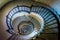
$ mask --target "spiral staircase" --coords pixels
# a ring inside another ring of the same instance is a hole
[[[5,6],[3,6],[3,8],[0,9],[2,10],[1,12],[4,18],[1,18],[2,19],[2,21],[4,24],[3,25],[5,25],[5,27],[7,27],[7,29],[5,31],[10,34],[9,35],[12,35],[8,37],[7,40],[58,40],[58,33],[59,33],[59,22],[60,22],[59,20],[59,16],[57,15],[57,12],[52,8],[46,5],[39,3],[30,0],[29,2],[28,0],[23,1],[23,0],[15,0],[15,1],[12,1],[8,3]],[[2,12],[2,11],[5,11],[5,12]],[[5,15],[3,15],[5,13]],[[9,7],[9,6],[11,6]],[[6,9],[7,8],[7,9]],[[2,17],[2,16],[1,17]],[[5,21],[4,21],[5,20]],[[5,22],[5,23],[4,23]]]

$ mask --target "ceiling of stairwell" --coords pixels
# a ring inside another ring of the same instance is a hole
[[[60,0],[35,0],[33,1],[41,2],[45,4],[49,5],[57,11],[60,16]],[[12,1],[10,0],[0,0],[0,7],[1,7],[6,3],[9,1]]]

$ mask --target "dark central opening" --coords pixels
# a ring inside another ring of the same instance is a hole
[[[32,23],[30,22],[22,22],[24,23],[20,23],[19,28],[18,27],[19,34],[26,35],[30,34],[34,29],[34,27]]]

